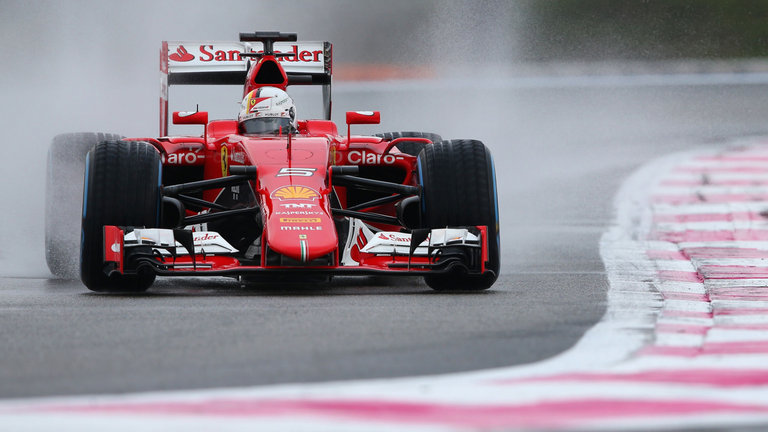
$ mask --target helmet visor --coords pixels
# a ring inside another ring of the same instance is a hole
[[[241,133],[248,134],[270,134],[287,133],[291,132],[291,122],[290,118],[284,117],[266,117],[264,118],[256,118],[243,121],[240,126],[241,128]]]

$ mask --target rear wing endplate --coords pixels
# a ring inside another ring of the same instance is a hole
[[[161,87],[160,98],[160,136],[166,136],[168,132],[168,111],[169,85],[244,85],[252,60],[239,55],[244,52],[263,52],[263,42],[163,41],[160,56]],[[288,85],[323,85],[323,93],[325,117],[330,120],[332,60],[332,44],[328,42],[299,42],[274,42],[274,53],[284,53],[278,59],[288,78]]]

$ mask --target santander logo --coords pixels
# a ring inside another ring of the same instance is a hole
[[[191,54],[185,49],[183,45],[180,45],[177,49],[176,53],[169,55],[169,59],[174,61],[181,62],[186,62],[194,60],[195,56]]]
[[[171,42],[168,47],[169,51],[168,59],[173,63],[179,63],[204,64],[209,63],[214,64],[243,63],[245,59],[240,54],[245,51],[258,52],[249,44],[230,42],[197,45],[193,42],[186,42],[191,48],[186,48],[185,44]],[[285,54],[277,59],[281,63],[291,64],[296,63],[298,64],[320,66],[324,64],[324,50],[321,44],[314,42],[294,44],[287,47],[282,45],[282,51],[276,48],[274,53]]]

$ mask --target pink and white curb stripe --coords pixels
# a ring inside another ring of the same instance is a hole
[[[0,403],[0,425],[10,430],[219,430],[320,431],[631,430],[768,425],[768,223],[761,213],[768,209],[768,144],[755,140],[736,146],[668,157],[642,168],[625,183],[617,198],[617,224],[601,238],[601,251],[610,283],[607,314],[574,348],[552,359],[527,366],[429,377],[230,389],[7,401]]]

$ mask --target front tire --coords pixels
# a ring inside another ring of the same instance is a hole
[[[80,222],[82,214],[83,182],[83,174],[87,152],[101,141],[122,139],[120,135],[101,133],[70,133],[54,136],[48,151],[46,185],[45,214],[45,249],[46,261],[50,271],[58,278],[67,279],[78,279],[78,253],[80,242]]]
[[[85,189],[83,207],[81,257],[81,280],[90,290],[102,292],[143,292],[154,282],[155,274],[151,271],[129,274],[107,276],[104,270],[103,251],[104,246],[103,225],[145,227],[159,227],[160,217],[161,191],[160,186],[162,165],[160,155],[156,148],[149,143],[133,141],[106,141],[96,145],[88,155],[85,171]]]
[[[477,275],[460,272],[425,276],[425,281],[432,289],[447,291],[475,291],[487,289],[497,280],[500,268],[500,246],[498,212],[495,172],[491,153],[482,142],[473,140],[449,140],[425,147],[418,157],[419,176],[422,188],[422,222],[425,228],[442,228],[454,226],[487,226],[488,259],[485,273]]]

